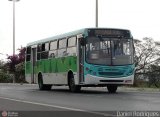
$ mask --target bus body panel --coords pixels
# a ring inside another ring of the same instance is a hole
[[[66,79],[67,75],[65,71],[64,73],[43,73],[43,83],[46,84],[61,84],[66,85],[67,83],[67,77]]]

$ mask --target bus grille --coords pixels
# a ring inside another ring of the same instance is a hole
[[[104,76],[122,76],[123,74],[124,73],[116,72],[99,72],[99,75]]]
[[[100,80],[100,82],[123,82],[123,80]]]

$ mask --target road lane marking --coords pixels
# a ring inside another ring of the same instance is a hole
[[[84,111],[84,112],[87,110],[77,109],[68,107],[53,105],[47,104],[35,102],[27,101],[15,99],[11,98],[1,97],[0,98],[3,99],[19,102],[31,104],[44,106],[57,108],[69,110],[74,111]]]
[[[80,109],[73,108],[61,106],[47,104],[35,102],[20,100],[11,98],[3,97],[0,96],[0,99],[3,99],[13,101],[24,103],[37,105],[50,107],[64,109],[72,111],[76,111],[89,113],[94,114],[105,116],[110,117],[114,117],[115,115],[104,113],[98,112],[94,112]]]

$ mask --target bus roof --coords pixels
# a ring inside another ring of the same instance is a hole
[[[43,43],[55,40],[60,39],[66,37],[73,36],[71,35],[83,34],[85,32],[86,28],[82,29],[74,31],[67,33],[66,33],[59,35],[47,38],[36,41],[29,43],[28,42],[27,46],[37,45],[35,44]]]
[[[109,28],[84,28],[82,29],[70,32],[55,36],[43,39],[32,42],[27,44],[27,46],[30,46],[39,44],[52,41],[59,39],[61,39],[65,37],[68,37],[79,34],[84,34],[85,32],[86,31],[90,29],[110,29],[123,30],[130,31],[125,29],[110,28]]]

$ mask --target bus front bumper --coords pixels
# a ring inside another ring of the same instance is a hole
[[[97,85],[104,84],[115,84],[119,85],[117,84],[122,85],[129,84],[133,84],[134,80],[134,74],[126,77],[115,78],[111,78],[101,77],[95,76],[88,74],[85,76],[85,82],[83,82],[87,85],[93,84]]]

